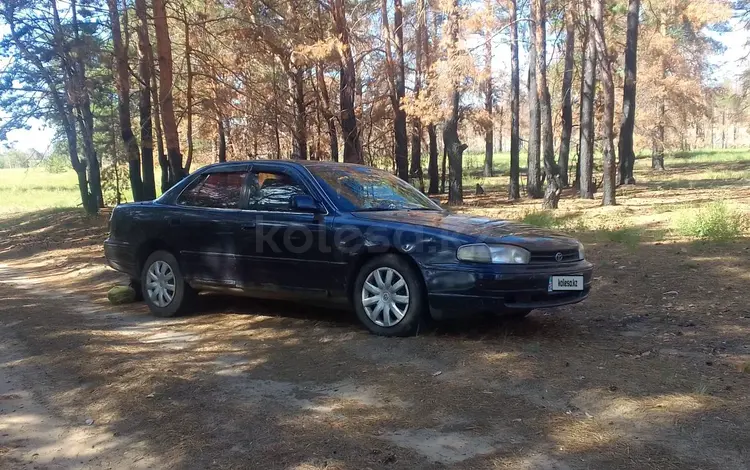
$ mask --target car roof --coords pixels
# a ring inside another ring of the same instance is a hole
[[[205,166],[200,169],[201,171],[238,166],[245,164],[251,164],[255,162],[260,162],[278,164],[288,166],[313,167],[356,167],[373,169],[373,167],[358,164],[328,161],[310,160],[278,159],[257,159],[255,160],[231,161],[211,164]]]

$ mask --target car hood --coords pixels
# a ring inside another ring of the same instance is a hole
[[[544,251],[574,249],[578,249],[578,241],[568,236],[545,229],[512,221],[457,215],[439,211],[400,210],[397,211],[361,212],[353,214],[358,218],[401,223],[444,230],[477,238],[477,241],[492,243],[506,243],[521,246],[532,251]]]

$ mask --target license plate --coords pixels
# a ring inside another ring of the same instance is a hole
[[[584,288],[584,276],[550,276],[548,290],[549,292],[558,291],[582,291]]]

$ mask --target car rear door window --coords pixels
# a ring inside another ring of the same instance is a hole
[[[210,173],[200,178],[184,191],[177,202],[182,205],[198,207],[232,209],[236,209],[240,208],[240,204],[244,182],[247,175],[247,172],[218,172],[214,173]]]
[[[293,196],[306,193],[304,187],[290,175],[284,173],[268,172],[259,171],[251,173],[248,185],[249,191],[249,197],[248,208],[253,210],[274,211],[291,211],[291,203]]]

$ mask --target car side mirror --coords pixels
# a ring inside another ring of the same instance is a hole
[[[440,207],[442,207],[441,203],[439,198],[432,197],[428,198],[434,203]]]
[[[320,206],[316,200],[310,196],[305,194],[299,194],[292,197],[291,202],[291,209],[295,211],[301,212],[305,212],[316,213],[322,212]]]

